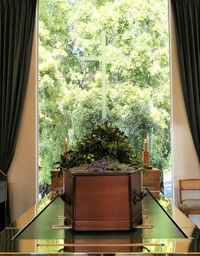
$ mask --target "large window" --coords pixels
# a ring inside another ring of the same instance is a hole
[[[39,138],[40,184],[42,188],[50,183],[50,171],[63,152],[65,137],[68,141],[68,147],[72,148],[87,130],[103,120],[108,120],[125,132],[134,148],[138,158],[141,158],[144,138],[148,138],[151,160],[151,164],[165,172],[169,171],[170,147],[170,98],[168,32],[168,0],[67,0],[40,0],[39,19]]]

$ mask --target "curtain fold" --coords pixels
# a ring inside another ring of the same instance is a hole
[[[16,145],[19,128],[23,107],[29,73],[29,69],[31,56],[33,35],[34,29],[36,9],[36,0],[0,0],[0,77],[1,75],[0,84],[0,171],[0,179],[5,179],[7,173],[13,157]]]
[[[28,79],[32,48],[36,10],[36,4],[37,0],[0,0],[0,180],[7,180],[7,174],[15,151],[20,124],[22,114]],[[8,200],[7,202],[7,216],[9,214]]]
[[[171,4],[172,8],[175,25],[176,38],[180,72],[182,88],[186,110],[192,136],[195,147],[199,161],[200,161],[200,0],[171,0]]]

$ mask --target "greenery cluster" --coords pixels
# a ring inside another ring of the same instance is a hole
[[[137,159],[135,157],[134,151],[127,138],[122,131],[107,122],[102,122],[104,123],[99,124],[86,134],[76,145],[74,149],[69,152],[70,156],[71,157],[67,158],[61,154],[61,161],[59,166],[61,169],[65,168],[69,168],[86,164],[89,164],[97,160],[105,159],[109,160],[118,161],[122,163],[134,165],[138,165]]]
[[[170,155],[170,93],[168,49],[168,0],[162,0],[59,0],[41,0],[39,4],[39,141],[39,162],[41,169],[39,177],[41,184],[50,182],[50,171],[59,156],[63,151],[64,137],[68,138],[70,148],[75,147],[76,143],[81,140],[86,132],[102,122],[102,110],[101,106],[102,94],[102,80],[101,61],[85,61],[80,57],[87,56],[98,56],[102,55],[101,40],[101,32],[106,31],[106,53],[109,58],[113,56],[113,60],[109,61],[106,66],[107,94],[107,103],[108,121],[125,133],[135,152],[135,158],[140,162],[144,138],[149,137],[151,164],[162,170],[168,167]],[[114,143],[111,147],[115,147]]]

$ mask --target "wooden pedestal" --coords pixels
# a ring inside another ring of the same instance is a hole
[[[65,204],[65,210],[66,224],[72,225],[73,230],[81,231],[86,230],[88,231],[93,230],[130,230],[142,220],[142,206],[139,197],[142,187],[141,171],[139,170],[132,172],[108,172],[110,173],[86,172],[75,171],[73,172],[67,171],[63,173],[64,177],[64,187],[66,203]]]
[[[61,175],[58,175],[59,171],[55,169],[56,170],[51,170],[51,183],[50,190],[52,194],[52,199],[54,199],[57,195],[57,191],[62,191],[63,189],[63,177],[62,173]]]
[[[155,168],[151,169],[146,169],[143,174],[143,187],[148,189],[151,193],[151,194],[157,198],[159,198],[160,192],[160,170]]]

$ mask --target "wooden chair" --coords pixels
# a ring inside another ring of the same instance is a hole
[[[184,194],[185,196],[187,195],[183,192],[199,190],[200,192],[200,179],[180,179],[179,182],[179,191],[180,203],[179,207],[182,212],[187,216],[191,215],[192,214],[200,214],[200,196],[192,198],[188,198],[188,197],[184,199],[183,196]]]

